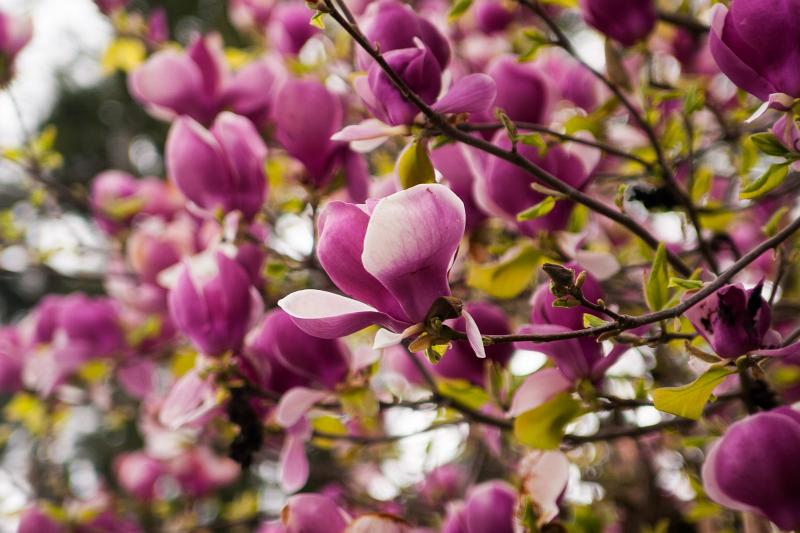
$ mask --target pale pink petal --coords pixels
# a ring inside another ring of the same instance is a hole
[[[276,421],[280,426],[287,428],[294,426],[315,404],[323,399],[327,396],[327,392],[301,387],[295,387],[286,392],[281,398],[277,406]]]
[[[465,320],[466,334],[470,345],[474,351],[478,358],[482,359],[486,357],[485,349],[480,331],[476,322],[472,316],[465,310],[462,312],[462,316]]]
[[[355,332],[374,324],[378,324],[401,332],[406,326],[372,307],[356,300],[335,294],[313,289],[306,289],[290,294],[279,301],[278,305],[292,317],[298,326],[312,336],[323,338],[338,338]]]
[[[555,519],[559,513],[558,501],[565,489],[569,478],[570,463],[566,456],[560,451],[538,451],[530,451],[520,462],[519,473],[522,478],[522,487],[537,509],[538,525],[541,526]]]
[[[308,459],[305,452],[305,444],[310,435],[310,431],[303,431],[295,433],[290,432],[286,435],[279,459],[279,465],[281,485],[284,491],[288,493],[294,493],[301,489],[306,484],[309,474],[309,466]]]
[[[345,142],[369,140],[381,138],[386,138],[397,135],[407,135],[409,132],[408,127],[404,125],[398,126],[390,126],[377,119],[367,119],[358,124],[345,127],[331,136],[331,140]]]

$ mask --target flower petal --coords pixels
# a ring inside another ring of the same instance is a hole
[[[560,371],[554,368],[548,368],[536,372],[529,376],[517,390],[513,397],[511,406],[507,414],[510,417],[515,417],[544,403],[558,394],[570,390],[573,386],[573,382],[564,377]]]
[[[295,428],[287,432],[280,455],[279,462],[281,486],[288,493],[293,493],[298,491],[306,484],[309,474],[309,466],[308,459],[305,452],[305,444],[311,433],[311,428],[305,423],[301,423]]]
[[[474,318],[467,311],[463,311],[461,316],[465,319],[466,333],[470,345],[479,359],[487,358],[481,334],[477,324]]]
[[[412,323],[422,321],[434,300],[439,297],[449,295],[448,270],[464,233],[466,217],[463,202],[448,187],[437,184],[422,184],[394,194],[379,201],[373,210],[365,236],[362,263],[365,269],[382,283],[401,305]]]
[[[442,113],[478,113],[486,111],[493,105],[497,94],[497,88],[493,79],[485,74],[472,74],[464,77],[455,82],[441,99],[431,106],[433,110]]]
[[[405,328],[404,324],[396,320],[368,305],[353,299],[319,290],[309,289],[295,292],[281,299],[278,304],[282,309],[292,316],[296,324],[308,334],[322,338],[338,338],[353,333],[373,324],[378,324],[393,330],[401,331]]]
[[[276,414],[276,422],[281,426],[285,428],[289,428],[293,426],[318,402],[327,397],[327,392],[303,387],[295,387],[283,394],[278,404]]]

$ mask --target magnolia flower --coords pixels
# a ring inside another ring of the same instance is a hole
[[[164,49],[154,54],[144,63],[132,71],[128,79],[128,86],[132,97],[144,106],[147,111],[156,118],[166,120],[186,114],[204,125],[210,124],[219,112],[228,109],[251,120],[259,128],[268,120],[275,90],[282,75],[272,63],[265,59],[252,62],[231,75],[225,60],[220,39],[213,36],[197,37],[185,52],[178,52],[172,49]]]
[[[434,168],[441,173],[443,182],[449,186],[453,192],[457,194],[464,204],[466,215],[466,228],[468,232],[474,229],[487,218],[487,214],[482,211],[475,199],[474,189],[475,177],[470,168],[470,164],[464,153],[471,148],[457,143],[449,143],[431,151],[430,157]]]
[[[781,407],[773,410],[752,415],[731,425],[709,451],[702,469],[703,484],[706,492],[711,499],[722,505],[739,511],[754,512],[766,517],[783,530],[792,530],[800,528],[800,458],[796,452],[800,447],[800,412],[788,407]]]
[[[17,529],[17,533],[66,533],[68,529],[67,525],[61,524],[52,517],[37,506],[33,506],[26,509],[20,517],[20,521]]]
[[[699,333],[709,344],[717,355],[723,358],[732,359],[750,352],[756,352],[763,355],[784,356],[800,352],[800,342],[781,348],[782,341],[781,336],[775,329],[770,329],[771,321],[771,308],[762,296],[763,285],[759,283],[756,287],[746,290],[742,284],[727,285],[688,310],[685,315]]]
[[[0,87],[9,82],[13,76],[15,59],[19,53],[31,40],[33,31],[32,25],[30,19],[26,17],[16,17],[2,11],[0,11]]]
[[[399,342],[405,330],[424,321],[432,305],[438,298],[450,295],[448,272],[465,229],[465,213],[462,201],[444,185],[423,184],[395,193],[376,202],[360,205],[337,202],[330,203],[320,216],[318,224],[318,260],[336,286],[351,298],[314,289],[302,290],[291,294],[279,301],[279,306],[292,316],[299,327],[312,335],[324,338],[343,337],[375,323],[390,331],[379,332],[378,345],[384,346]],[[467,331],[473,348],[483,354],[482,343],[473,319],[465,313]]]
[[[276,129],[276,138],[290,155],[302,163],[306,170],[308,180],[319,190],[328,185],[338,169],[344,168],[348,192],[353,201],[362,201],[366,199],[369,180],[368,168],[362,156],[351,151],[346,144],[332,140],[333,134],[341,128],[344,112],[341,98],[330,91],[320,82],[310,79],[292,79],[285,82],[277,96],[280,105],[275,109],[274,118]],[[316,102],[312,107],[308,102]]]
[[[793,98],[800,97],[800,77],[797,66],[800,55],[800,43],[796,37],[800,29],[800,16],[794,3],[781,0],[734,0],[730,5],[730,10],[721,4],[714,5],[709,42],[711,52],[721,71],[736,85],[764,101],[770,100],[771,95],[783,94]]]
[[[125,172],[114,170],[108,170],[96,175],[92,182],[90,200],[93,218],[98,227],[106,233],[113,236],[124,229],[139,215],[150,215],[169,220],[180,210],[184,201],[180,193],[173,186],[154,177],[147,177],[139,179]]]
[[[171,178],[186,197],[202,208],[209,210],[220,209],[226,213],[238,210],[249,220],[258,213],[264,203],[267,183],[265,173],[265,164],[267,156],[267,147],[249,120],[225,111],[218,117],[209,131],[189,117],[180,117],[172,125],[166,143],[166,155],[167,167]]]
[[[502,32],[512,23],[515,17],[514,11],[510,10],[503,2],[496,0],[480,0],[473,6],[473,11],[477,28],[484,33],[491,34]]]
[[[531,63],[520,63],[514,55],[502,55],[493,60],[487,68],[487,73],[495,82],[497,89],[497,96],[493,107],[502,110],[511,120],[543,124],[548,122],[555,95],[553,87],[543,70]],[[490,121],[494,118],[486,116]]]
[[[281,517],[286,533],[304,533],[308,532],[321,533],[343,533],[350,521],[350,516],[343,510],[330,498],[323,495],[310,493],[296,495],[289,498],[281,513]]]
[[[441,70],[445,69],[450,61],[451,51],[447,40],[432,23],[414,11],[412,7],[397,0],[380,0],[370,4],[360,22],[361,29],[370,43],[374,43],[383,54],[395,50],[415,47],[415,40],[419,40],[433,55],[438,63]],[[363,70],[367,70],[373,61],[362,48],[357,49],[357,58],[359,67]]]
[[[569,478],[570,463],[566,455],[559,451],[547,451],[535,450],[527,453],[520,461],[517,470],[522,480],[522,491],[529,499],[537,518],[537,525],[541,526],[557,518],[559,513],[558,503],[565,491]]]
[[[237,351],[240,347],[250,324],[261,313],[260,298],[251,284],[247,272],[237,263],[222,253],[217,251],[214,263],[206,265],[187,263],[181,271],[175,285],[170,291],[168,299],[170,315],[178,329],[199,349],[206,355],[220,355],[229,350]],[[206,271],[200,271],[201,266],[206,267]]]
[[[309,10],[305,2],[289,2],[278,4],[273,10],[267,31],[267,35],[273,44],[283,55],[297,55],[309,39],[318,33],[319,29],[309,23]]]
[[[493,480],[474,486],[469,492],[463,505],[452,507],[442,528],[444,533],[515,533],[515,511],[518,495],[511,485],[503,481]]]
[[[489,157],[483,172],[479,172],[475,190],[477,202],[484,210],[506,220],[517,227],[520,232],[532,236],[537,236],[539,232],[561,230],[566,226],[574,206],[573,201],[563,199],[558,201],[549,213],[531,220],[519,221],[516,216],[545,199],[546,195],[531,188],[537,181],[530,173],[511,163],[496,157]],[[538,147],[525,144],[517,144],[517,151],[530,161],[572,187],[580,189],[586,186],[599,159],[599,152],[594,149],[586,149],[571,145],[556,145],[548,147],[544,156]],[[511,150],[512,144],[506,132],[499,131],[492,142],[504,150]]]
[[[656,25],[656,12],[653,0],[580,0],[581,14],[586,22],[607,36],[626,46],[630,46],[647,37]]]

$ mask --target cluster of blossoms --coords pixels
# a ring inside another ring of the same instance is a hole
[[[582,0],[570,9],[562,2],[479,0],[468,2],[377,0],[321,1],[230,0],[228,18],[250,47],[232,52],[215,31],[196,32],[179,45],[164,10],[139,13],[124,0],[95,1],[124,40],[140,40],[147,56],[126,71],[128,95],[156,122],[165,122],[163,178],[110,169],[94,177],[85,203],[109,247],[102,295],[48,295],[23,317],[0,330],[0,386],[10,418],[42,442],[55,438],[62,413],[88,405],[108,418],[126,417],[132,437],[112,445],[106,476],[88,493],[40,482],[19,518],[19,532],[193,530],[241,527],[266,533],[414,532],[487,533],[539,530],[622,531],[661,527],[718,530],[740,523],[730,509],[787,530],[800,528],[800,410],[800,344],[796,343],[796,250],[791,247],[800,151],[800,4],[792,0],[737,0],[665,14],[654,0]],[[391,477],[393,446],[428,433],[460,441],[449,460],[432,459],[413,475]],[[17,54],[33,36],[30,21],[0,12],[0,87],[12,82]],[[571,40],[575,34],[605,45],[605,69],[589,66]],[[312,225],[306,243],[285,228],[293,219]],[[422,432],[405,435],[403,418],[423,416]],[[44,445],[31,476],[52,465]],[[48,424],[29,419],[24,406],[40,409]],[[693,444],[684,444],[667,430],[684,431]],[[634,482],[647,484],[647,503],[637,491]]]

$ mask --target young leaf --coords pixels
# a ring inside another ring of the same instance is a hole
[[[459,19],[460,17],[468,11],[472,4],[474,0],[455,0],[451,8],[448,13],[448,22],[452,23]]]
[[[664,244],[660,243],[658,248],[648,277],[645,284],[645,294],[648,307],[653,311],[657,311],[663,308],[667,303],[669,299],[669,291],[668,287],[669,279],[669,269],[667,261],[666,250]]]
[[[583,324],[585,328],[594,327],[601,327],[609,324],[610,322],[604,320],[594,315],[587,313],[583,313]]]
[[[695,420],[701,417],[705,406],[714,389],[726,377],[736,372],[736,368],[717,366],[712,366],[708,371],[689,384],[677,387],[671,387],[659,388],[653,391],[654,404],[657,409],[672,414]]]
[[[777,233],[780,224],[784,216],[789,212],[789,208],[785,206],[779,209],[774,213],[763,227],[762,230],[767,237],[771,237]]]
[[[531,244],[527,243],[509,251],[499,261],[483,264],[474,264],[470,267],[467,279],[467,285],[480,290],[495,298],[506,299],[515,297],[529,286],[536,274],[536,268],[539,262],[540,254]]]
[[[781,185],[784,181],[788,173],[788,162],[772,164],[764,174],[743,188],[740,192],[740,199],[753,199],[758,198]]]
[[[678,288],[688,290],[694,290],[698,289],[702,287],[704,283],[700,280],[690,279],[686,279],[674,277],[670,277],[668,287],[673,288]]]
[[[415,140],[405,147],[398,158],[396,166],[396,172],[402,188],[407,189],[419,184],[435,182],[435,172],[428,152],[427,143],[424,141]]]
[[[440,395],[454,400],[472,409],[479,409],[489,401],[489,395],[483,388],[474,386],[466,381],[457,379],[443,379],[438,381],[439,383],[438,391]]]
[[[548,196],[541,201],[517,215],[517,220],[521,222],[541,217],[547,215],[555,206],[556,200],[552,196]]]
[[[762,132],[750,136],[750,139],[759,151],[767,155],[776,156],[785,156],[790,152],[771,132]]]
[[[560,444],[565,432],[565,426],[580,414],[581,410],[580,402],[572,398],[571,394],[566,391],[555,396],[546,402],[531,410],[525,412],[514,419],[514,435],[520,443],[538,449],[556,449]]]

